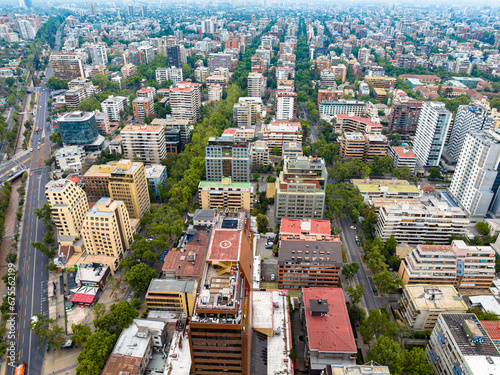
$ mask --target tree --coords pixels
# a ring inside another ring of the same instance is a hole
[[[132,307],[130,303],[125,301],[123,302],[116,303],[110,306],[109,313],[103,316],[99,319],[94,319],[94,326],[98,329],[113,332],[121,332],[121,330],[128,327],[139,314],[139,312]]]
[[[30,322],[30,329],[37,335],[38,343],[38,348],[46,340],[48,345],[53,345],[56,347],[60,347],[64,343],[65,339],[64,329],[58,325],[54,320],[50,318],[45,318],[41,313],[35,313],[36,320],[32,319]]]
[[[74,169],[70,168],[66,169],[63,173],[61,177],[64,178],[65,178],[69,175],[75,172]]]
[[[96,303],[93,308],[94,320],[98,320],[102,318],[105,315],[106,311],[106,306],[102,303]]]
[[[52,142],[58,144],[56,145],[62,146],[63,142],[62,143],[62,138],[60,132],[61,131],[59,131],[52,133],[49,137],[49,138]]]
[[[428,169],[429,174],[429,178],[432,179],[441,179],[442,177],[439,167],[432,167]]]
[[[72,324],[71,329],[72,333],[71,339],[75,345],[78,345],[87,341],[90,336],[92,335],[91,328],[88,326],[80,324]]]
[[[139,294],[145,292],[150,282],[156,275],[156,271],[144,263],[140,263],[131,267],[131,268],[125,275],[123,279],[126,282],[133,288],[135,292]]]
[[[132,300],[131,304],[134,309],[138,310],[140,308],[141,304],[141,300],[137,298],[136,298]]]
[[[56,254],[56,250],[52,248],[51,248],[44,243],[39,241],[31,243],[31,244],[35,249],[39,251],[46,256],[49,260],[54,258]]]
[[[273,155],[278,156],[281,154],[280,150],[278,146],[279,145],[275,145],[275,147],[273,149]]]
[[[356,262],[355,262],[348,264],[344,264],[344,265],[342,269],[342,274],[348,279],[352,278],[358,271],[360,267],[358,263]]]
[[[399,288],[403,286],[402,279],[395,277],[395,273],[385,270],[373,276],[373,281],[378,291],[388,294],[393,294],[397,292]]]
[[[356,326],[357,323],[361,323],[364,321],[366,314],[365,310],[355,303],[348,305],[347,309],[348,311],[350,321],[353,326]]]
[[[267,231],[268,219],[266,215],[259,213],[257,216],[256,220],[257,220],[258,229],[259,233],[264,233]]]
[[[397,335],[398,331],[398,327],[396,323],[392,322],[389,318],[387,314],[375,309],[371,309],[369,312],[369,316],[364,320],[360,327],[360,332],[362,336],[365,343],[370,342],[373,337],[377,338],[382,335],[384,336],[393,337]]]
[[[490,229],[488,225],[489,224],[487,224],[483,222],[477,222],[476,225],[476,227],[480,235],[484,236],[489,234],[490,233]]]
[[[364,285],[362,281],[355,288],[351,286],[347,287],[346,290],[352,302],[356,304],[360,302],[362,297],[363,297]]]
[[[469,313],[474,313],[480,321],[481,320],[498,321],[499,319],[497,314],[492,311],[483,311],[479,308],[478,307],[470,309],[469,308]]]
[[[101,108],[99,100],[95,97],[90,97],[92,98],[87,98],[83,100],[82,101],[77,108],[81,111],[88,112],[92,112],[95,110],[101,110]]]
[[[432,364],[429,363],[425,357],[424,350],[421,348],[414,347],[411,351],[406,350],[403,352],[402,359],[403,367],[402,371],[407,375],[431,375],[435,374]]]
[[[99,331],[89,337],[87,341],[83,345],[83,350],[77,357],[78,365],[76,368],[76,375],[99,375],[104,367],[108,356],[113,348],[117,340],[117,335],[104,331]]]
[[[369,234],[373,232],[375,224],[376,224],[378,219],[377,215],[373,209],[370,209],[363,223],[363,224],[362,228],[364,233]]]
[[[381,336],[377,339],[373,348],[369,351],[368,360],[376,362],[381,365],[388,366],[391,374],[401,374],[403,367],[403,352],[400,344],[386,336]]]
[[[191,67],[187,64],[182,64],[183,79],[186,79],[190,77],[192,72],[192,71]]]

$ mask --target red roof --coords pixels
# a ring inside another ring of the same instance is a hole
[[[77,293],[72,297],[71,301],[76,303],[85,304],[91,304],[94,300],[96,297],[96,295],[84,294]]]
[[[237,129],[235,128],[229,128],[225,130],[224,130],[223,134],[230,135],[235,135],[237,131]]]
[[[317,220],[313,219],[309,220],[291,219],[282,219],[280,229],[280,234],[311,234],[315,235],[319,234],[326,235],[330,235],[331,231],[330,222],[327,220]]]
[[[337,119],[350,119],[364,124],[372,127],[383,128],[383,125],[379,123],[372,122],[369,118],[365,118],[358,116],[350,114],[336,114]]]
[[[490,337],[493,341],[500,340],[500,322],[498,321],[485,321],[483,320],[479,322],[483,325],[483,326],[486,332]]]
[[[416,158],[416,156],[408,147],[402,146],[393,146],[394,151],[398,154],[399,157],[406,158]],[[404,151],[407,150],[407,152]]]
[[[309,350],[334,353],[357,353],[357,349],[348,315],[342,288],[325,288],[313,287],[302,289],[305,309],[306,322],[309,344]],[[311,300],[321,300],[323,304],[327,304],[328,308],[327,312],[319,316],[311,316]]]
[[[242,232],[241,230],[225,229],[215,229],[215,230],[209,252],[207,256],[207,260],[216,261],[216,260],[231,261],[239,261],[240,255],[240,245]]]
[[[77,175],[71,175],[67,177],[67,179],[75,183],[78,183],[80,181],[81,177]]]
[[[176,277],[200,277],[205,260],[209,239],[208,234],[204,231],[197,231],[194,233],[189,232],[186,236],[188,242],[183,245],[184,251],[174,250],[169,251],[165,258],[162,268],[163,271],[175,272]],[[194,263],[190,261],[192,257],[196,257]]]

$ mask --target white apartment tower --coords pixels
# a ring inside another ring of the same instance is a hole
[[[445,108],[445,104],[441,102],[424,102],[417,126],[414,144],[413,151],[417,157],[418,162],[423,166],[430,167],[438,166],[452,117],[452,114]]]
[[[292,91],[277,90],[276,95],[276,116],[277,120],[290,120],[295,117],[296,107],[296,93]]]
[[[104,114],[107,114],[109,121],[114,122],[120,122],[120,112],[124,111],[127,104],[128,98],[120,96],[115,96],[117,97],[111,95],[105,100],[101,103],[101,107]]]
[[[447,152],[458,161],[464,143],[468,132],[486,130],[490,129],[493,123],[493,117],[489,109],[480,105],[473,103],[459,106],[453,126],[447,148]]]
[[[487,213],[495,194],[494,186],[498,173],[498,166],[500,159],[500,133],[496,130],[491,129],[485,132],[473,131],[466,134],[462,147],[455,172],[449,190],[450,195],[463,209],[472,221],[482,220]]]
[[[173,66],[169,68],[161,67],[156,69],[156,81],[161,84],[161,83],[165,81],[170,80],[172,81],[174,85],[176,85],[183,80],[183,75],[182,68],[177,68]]]
[[[200,85],[201,84],[183,81],[178,83],[176,87],[172,88],[170,92],[170,103],[173,117],[177,119],[185,119],[195,121],[197,121],[200,115],[199,111],[201,104],[201,94]]]
[[[100,44],[94,44],[89,47],[90,54],[92,59],[92,64],[95,66],[105,66],[108,62],[106,49],[106,45]]]
[[[247,83],[248,81],[248,96],[251,97],[257,97],[261,98],[264,94],[266,86],[266,79],[267,78],[263,77],[262,73],[256,72],[251,72],[250,74],[249,72]]]

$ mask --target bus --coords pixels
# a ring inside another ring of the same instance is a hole
[[[37,134],[39,130],[39,127],[36,127],[35,131],[36,131]]]
[[[26,365],[24,361],[23,363],[16,367],[15,371],[15,375],[24,375],[25,373],[25,369]]]

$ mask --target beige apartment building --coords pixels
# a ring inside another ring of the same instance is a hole
[[[201,93],[200,84],[190,82],[182,81],[170,90],[170,104],[173,117],[177,119],[185,119],[193,121],[198,121],[200,114],[199,112],[201,104]]]
[[[198,187],[200,203],[202,209],[213,209],[230,208],[236,210],[244,210],[249,213],[253,207],[254,195],[254,189],[250,182],[232,182],[231,176],[223,179],[220,181],[201,181]]]
[[[462,314],[467,312],[468,308],[466,304],[459,295],[455,288],[451,285],[415,284],[417,285],[406,285],[403,291],[403,295],[400,302],[402,316],[407,325],[414,330],[432,330],[437,322],[438,314]]]
[[[123,159],[114,164],[108,164],[111,168],[109,180],[109,189],[111,198],[115,200],[119,200],[124,202],[130,217],[134,219],[140,219],[144,213],[149,212],[150,208],[150,200],[144,165],[143,163],[135,162],[125,159]]]
[[[275,214],[276,218],[290,218],[301,219],[305,218],[318,219],[323,219],[326,188],[327,172],[325,163],[323,159],[312,157],[299,156],[295,158],[286,158],[284,162],[284,166],[275,185]]]
[[[278,147],[281,156],[283,153],[284,143],[302,142],[302,127],[300,122],[288,122],[274,122],[270,124],[263,126],[263,140],[267,142],[271,153],[272,153],[275,147]]]
[[[53,74],[55,78],[67,80],[77,78],[85,78],[84,60],[84,56],[85,55],[71,52],[67,53],[58,52],[60,53],[50,55],[50,61],[53,70]]]
[[[84,223],[82,233],[86,251],[91,255],[98,255],[102,257],[103,263],[108,264],[114,273],[121,261],[124,257],[124,253],[129,250],[133,240],[133,232],[130,224],[130,220],[126,206],[123,201],[116,201],[107,197],[102,197],[90,210],[87,214]]]
[[[346,160],[358,159],[366,162],[373,163],[376,156],[377,157],[381,157],[387,155],[388,144],[388,140],[386,136],[378,133],[369,134],[364,134],[360,132],[344,132],[340,141],[340,156],[342,160]]]
[[[435,198],[426,198],[419,199],[419,203],[408,203],[401,201],[395,203],[381,204],[378,207],[378,219],[375,229],[375,234],[385,241],[393,235],[399,243],[417,244],[432,243],[440,245],[448,245],[450,236],[459,236],[464,235],[465,227],[469,224],[469,220],[463,210],[458,207],[451,207],[445,202],[440,201]]]
[[[444,284],[449,285],[453,285],[459,289],[472,289],[487,290],[491,286],[495,273],[495,253],[492,247],[488,246],[468,246],[462,241],[453,241],[451,245],[419,245],[411,252],[406,257],[402,259],[398,275],[402,279],[404,284],[419,284],[426,283],[440,285]]]
[[[235,103],[233,107],[233,117],[236,121],[239,127],[249,127],[255,125],[259,122],[261,118],[262,108],[262,99],[253,97],[240,97],[238,103]]]
[[[255,141],[251,146],[251,152],[250,150],[251,160],[252,166],[256,167],[257,166],[265,166],[270,163],[269,158],[269,149],[267,141]]]
[[[124,157],[129,159],[138,158],[141,162],[148,163],[160,164],[162,159],[166,158],[167,154],[165,132],[165,127],[160,125],[127,125],[121,130],[123,153]]]
[[[57,180],[49,181],[46,185],[45,195],[51,208],[51,212],[54,223],[57,229],[59,238],[68,236],[76,238],[79,234],[87,212],[90,209],[85,191],[78,186],[72,181],[63,179]]]

